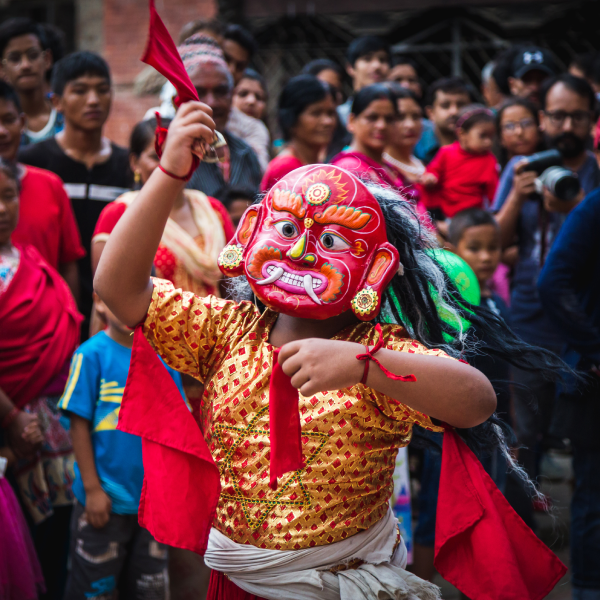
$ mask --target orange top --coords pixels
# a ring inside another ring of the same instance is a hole
[[[268,394],[274,347],[267,340],[278,313],[268,310],[261,314],[255,305],[248,302],[236,303],[211,296],[201,298],[174,288],[171,283],[155,279],[154,294],[144,326],[146,338],[169,366],[191,375],[206,385],[200,413],[200,425],[221,475],[221,493],[214,526],[232,540],[271,549],[298,549],[339,541],[369,527],[385,515],[393,488],[393,474],[397,449],[410,443],[413,423],[434,431],[444,430],[433,425],[427,416],[360,384],[348,389],[321,393],[299,399],[305,467],[280,479],[278,490],[269,489],[269,464],[270,456]],[[398,325],[383,325],[384,347],[402,352],[447,356],[439,350],[430,350],[406,336],[406,331]],[[375,329],[370,323],[359,323],[343,330],[333,338],[370,345],[377,341]]]

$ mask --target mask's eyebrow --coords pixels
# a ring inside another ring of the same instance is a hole
[[[334,224],[341,225],[353,230],[357,230],[362,228],[371,220],[371,215],[358,209],[341,205],[331,205],[322,213],[315,213],[314,220],[321,225]]]
[[[302,196],[288,190],[275,189],[273,193],[272,200],[272,207],[277,210],[288,212],[300,219],[303,219],[306,213],[306,209],[303,205],[303,201]]]

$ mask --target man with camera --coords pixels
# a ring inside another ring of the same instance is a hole
[[[563,167],[577,174],[580,189],[577,193],[577,181],[568,173],[547,170],[548,160],[528,160],[535,157],[515,157],[507,165],[500,181],[494,204],[494,208],[501,231],[503,247],[517,243],[519,258],[514,271],[511,301],[512,325],[516,333],[529,343],[545,347],[559,354],[564,338],[542,306],[537,289],[537,281],[548,252],[568,213],[580,203],[585,195],[600,185],[600,171],[593,154],[586,149],[593,117],[594,93],[590,85],[583,79],[564,74],[546,81],[541,91],[540,127],[543,132],[547,146],[560,152]],[[535,477],[542,438],[552,446],[548,433],[555,397],[555,386],[533,373],[515,370],[513,380],[525,388],[515,388],[516,433],[520,445],[519,458],[530,476]],[[528,514],[521,515],[532,524],[531,508]],[[537,409],[531,404],[533,394]]]

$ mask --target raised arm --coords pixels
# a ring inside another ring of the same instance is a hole
[[[381,349],[376,355],[383,366],[394,374],[416,376],[417,382],[406,382],[391,380],[375,363],[370,365],[366,385],[379,392],[431,417],[460,428],[469,428],[484,422],[496,409],[496,397],[491,383],[481,372],[467,364],[444,357]],[[291,383],[306,397],[323,390],[333,390],[350,387],[360,382],[363,376],[365,365],[355,357],[364,352],[364,346],[351,342],[310,338],[285,344],[280,351],[279,358],[283,371],[291,377]]]
[[[515,165],[514,177],[511,188],[506,199],[496,214],[496,219],[500,227],[502,248],[505,248],[513,244],[519,218],[523,206],[529,195],[535,192],[535,179],[538,175],[532,171],[521,171],[525,164],[520,162]]]
[[[132,327],[138,324],[145,316],[151,301],[152,289],[150,278],[153,260],[175,199],[185,183],[166,174],[157,168],[144,186],[135,202],[131,205],[117,224],[105,246],[94,279],[94,287],[99,296],[122,322]],[[214,136],[214,125],[211,108],[201,102],[189,102],[182,105],[170,126],[166,144],[161,161],[161,167],[181,178],[188,173],[192,164],[192,149],[199,139],[210,141]]]

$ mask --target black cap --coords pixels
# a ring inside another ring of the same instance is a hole
[[[548,51],[536,46],[523,49],[514,59],[512,65],[512,73],[514,78],[521,79],[527,72],[535,70],[541,71],[551,75],[555,75],[557,71],[556,66],[552,57]]]

